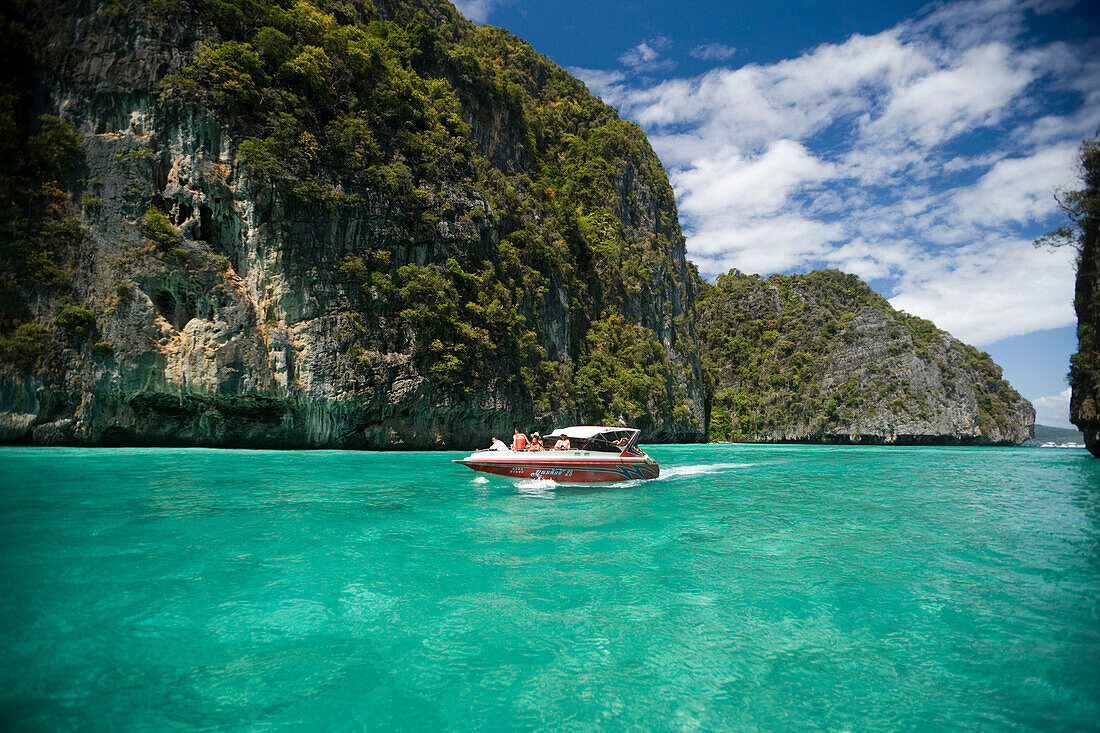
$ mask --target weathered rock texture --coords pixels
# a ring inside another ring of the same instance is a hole
[[[308,2],[282,5],[122,0],[111,3],[36,2],[22,23],[24,48],[4,50],[33,71],[13,86],[23,143],[47,140],[51,114],[80,135],[72,164],[37,188],[58,192],[24,217],[34,222],[68,222],[71,246],[43,245],[58,278],[46,282],[13,223],[5,252],[15,278],[3,292],[4,363],[0,365],[0,441],[82,445],[129,444],[302,447],[471,447],[519,426],[546,429],[567,421],[603,421],[623,412],[654,441],[703,439],[704,398],[690,315],[694,294],[670,186],[644,135],[531,48],[500,30],[469,25],[446,2],[335,4],[331,14]]]
[[[732,274],[710,289],[687,263],[672,188],[642,131],[589,94],[582,84],[504,30],[471,25],[443,1],[401,0],[338,2],[253,0],[114,0],[103,4],[42,0],[0,20],[0,62],[15,75],[0,87],[0,336],[0,442],[97,445],[127,444],[363,448],[468,448],[518,426],[544,430],[568,422],[613,422],[621,413],[651,441],[701,441],[707,417],[701,351],[713,365],[712,439],[1015,444],[1027,438],[1033,414],[987,358],[927,324],[895,313],[857,280],[834,273],[763,281]],[[701,287],[704,336],[696,337],[696,296]]]
[[[987,355],[959,342],[930,323],[896,311],[856,277],[835,271],[821,271],[802,276],[772,276],[766,280],[732,271],[701,295],[698,325],[702,351],[714,383],[710,439],[762,442],[798,442],[1000,445],[1020,444],[1032,435],[1034,408],[1010,387]]]
[[[1093,455],[1100,457],[1100,240],[1100,141],[1092,140],[1085,143],[1082,149],[1081,164],[1084,188],[1073,194],[1066,206],[1078,229],[1076,242],[1079,251],[1075,289],[1075,307],[1078,320],[1078,350],[1071,360],[1070,380],[1071,390],[1070,420],[1083,432],[1086,446]]]

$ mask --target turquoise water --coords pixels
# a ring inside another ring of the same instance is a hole
[[[1096,730],[1100,714],[1100,461],[1071,450],[716,446],[653,446],[663,477],[611,488],[516,486],[449,463],[454,453],[265,452],[174,449],[1,449],[0,580],[0,723],[13,730],[828,730]]]

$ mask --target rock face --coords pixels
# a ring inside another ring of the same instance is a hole
[[[1070,379],[1071,391],[1070,420],[1084,433],[1085,445],[1094,456],[1100,457],[1100,140],[1085,141],[1081,154],[1081,165],[1084,188],[1074,194],[1070,203],[1071,215],[1077,228],[1079,254],[1075,287],[1075,308],[1078,320],[1078,351],[1071,359]]]
[[[503,30],[469,24],[445,1],[407,0],[343,3],[261,0],[78,3],[39,0],[27,17],[0,17],[0,62],[15,75],[0,86],[0,443],[375,448],[469,448],[518,426],[545,431],[566,423],[612,423],[622,414],[652,442],[703,440],[709,403],[711,440],[1012,444],[1027,439],[1034,414],[987,358],[924,322],[895,312],[856,279],[833,272],[763,281],[733,273],[708,287],[689,266],[668,178],[641,130],[588,93],[581,83]]]
[[[1034,408],[1010,387],[987,355],[958,341],[928,322],[894,310],[858,278],[835,271],[820,271],[801,276],[772,276],[766,280],[732,271],[701,295],[698,325],[702,352],[714,383],[709,434],[710,439],[761,442],[889,443],[906,444],[1016,445],[1032,437]]]
[[[14,278],[4,284],[0,376],[0,441],[44,444],[462,448],[486,444],[491,434],[626,416],[654,441],[702,440],[705,397],[691,314],[695,295],[668,178],[639,128],[623,121],[560,69],[502,30],[472,26],[444,2],[349,4],[329,13],[306,1],[292,5],[253,3],[245,14],[230,2],[110,3],[39,2],[3,54],[33,71],[6,90],[17,103],[6,127],[18,131],[22,171],[6,178],[6,199],[32,189],[37,203],[5,223],[5,265]],[[28,246],[20,230],[67,226],[68,245]],[[73,151],[52,173],[27,155],[57,147],[75,130]]]

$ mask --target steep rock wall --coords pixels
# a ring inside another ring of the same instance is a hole
[[[74,170],[62,183],[84,232],[80,252],[64,263],[72,277],[64,290],[24,287],[40,296],[25,317],[50,329],[48,345],[31,368],[9,362],[0,377],[0,439],[6,442],[304,447],[471,447],[516,424],[544,430],[565,421],[598,421],[623,411],[654,440],[697,440],[703,436],[702,374],[690,321],[693,292],[668,180],[641,132],[588,95],[581,85],[511,36],[465,23],[446,3],[359,9],[358,17],[335,17],[305,3],[302,21],[273,6],[261,30],[213,15],[204,3],[83,5],[45,2],[33,8],[35,81],[26,92],[31,130],[39,113],[53,114],[74,127],[81,139]],[[301,85],[291,62],[324,56],[336,66],[349,33],[384,60],[387,74],[425,93],[451,132],[466,136],[450,154],[398,136],[402,115],[427,113],[375,107],[357,114],[375,125],[359,136],[379,149],[372,170],[350,169],[336,112],[326,90]],[[227,96],[244,84],[240,64],[253,59],[233,34],[259,47],[266,22],[278,26],[299,57],[252,70],[248,80],[269,79],[264,95],[297,95],[301,121],[288,136],[291,155],[311,156],[305,163],[243,155],[286,132],[277,121],[255,119]],[[629,354],[603,354],[593,328],[621,317],[654,345],[647,392],[630,394],[616,375],[633,367]],[[596,155],[610,191],[610,223],[588,212],[599,198],[547,160]],[[546,100],[569,102],[578,120],[558,130],[541,121]],[[57,326],[68,301],[93,314],[94,323],[76,335]],[[484,83],[490,63],[519,79]],[[458,100],[461,119],[445,118],[449,95]],[[435,158],[417,168],[415,154]]]
[[[1083,432],[1086,446],[1093,455],[1100,457],[1100,141],[1090,140],[1083,144],[1080,160],[1084,187],[1074,195],[1069,212],[1077,228],[1078,255],[1075,288],[1075,308],[1078,321],[1078,349],[1071,359],[1070,380],[1071,390],[1070,420]]]

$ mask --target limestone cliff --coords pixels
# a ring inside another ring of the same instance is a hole
[[[4,175],[3,278],[0,302],[0,441],[48,444],[154,444],[305,447],[471,447],[516,425],[545,429],[569,421],[608,421],[622,412],[653,441],[702,439],[705,401],[691,308],[695,296],[670,186],[643,133],[589,94],[581,83],[504,31],[469,24],[445,2],[249,2],[186,0],[71,3],[46,0],[4,17],[3,62],[24,72],[1,90],[9,110],[1,121],[10,165]]]
[[[1078,322],[1078,352],[1071,357],[1070,381],[1071,391],[1070,419],[1083,433],[1086,446],[1093,455],[1100,457],[1100,140],[1089,140],[1083,144],[1080,160],[1084,189],[1070,193],[1063,204],[1077,229],[1070,235],[1078,249],[1075,295],[1075,306]]]
[[[897,311],[856,277],[829,270],[797,276],[775,276],[765,279],[733,271],[705,289],[699,301],[699,343],[713,386],[709,438],[734,441],[993,445],[1017,445],[1032,436],[1034,408],[1010,387],[987,355],[959,342],[929,322]]]

